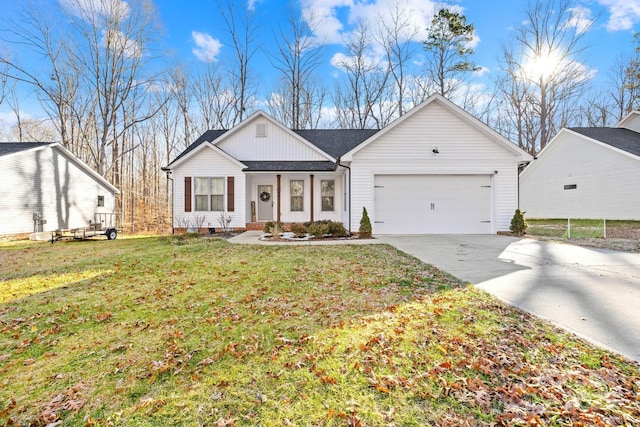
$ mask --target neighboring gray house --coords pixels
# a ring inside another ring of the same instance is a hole
[[[232,229],[261,228],[265,221],[274,220],[289,223],[323,220],[341,221],[350,231],[357,232],[364,206],[369,213],[374,234],[447,233],[468,233],[485,234],[507,231],[518,202],[518,166],[531,160],[530,155],[443,97],[434,95],[382,130],[290,130],[261,110],[228,131],[207,131],[165,168],[174,181],[174,228],[199,227],[219,227],[220,214],[230,215]]]
[[[587,127],[563,128],[541,152],[538,157],[520,174],[520,206],[528,218],[569,218],[592,219],[640,220],[640,136],[640,113],[632,112],[615,127]]]
[[[24,234],[39,231],[51,231],[84,227],[94,220],[94,213],[111,213],[115,211],[115,196],[120,191],[58,143],[0,143],[0,222],[0,235]]]

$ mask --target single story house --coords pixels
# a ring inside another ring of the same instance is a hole
[[[374,234],[494,233],[507,230],[518,203],[518,167],[531,160],[531,156],[445,98],[434,95],[382,130],[291,130],[260,110],[230,130],[211,130],[206,132],[164,168],[173,181],[173,228],[181,230],[188,228],[219,228],[225,215],[230,221],[229,226],[234,229],[261,229],[266,221],[298,223],[320,220],[341,221],[350,232],[357,232],[364,207],[369,214]]]
[[[563,128],[540,153],[536,160],[529,164],[520,175],[520,202],[521,208],[529,218],[565,218],[631,220],[640,220],[640,120],[640,112],[634,111],[614,127],[583,127]]]
[[[94,213],[113,213],[115,209],[115,196],[120,191],[60,144],[56,143],[49,143],[27,142],[29,143],[0,143],[0,182],[4,183],[0,188],[0,235],[11,235],[53,231],[86,227],[95,219]]]

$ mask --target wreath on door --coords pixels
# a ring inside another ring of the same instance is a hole
[[[264,191],[260,193],[260,200],[264,202],[268,202],[269,201],[271,196],[269,192],[268,191]]]

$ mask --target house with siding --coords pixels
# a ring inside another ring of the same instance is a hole
[[[0,143],[0,180],[3,184],[0,188],[0,235],[13,235],[37,232],[48,232],[85,227],[95,220],[95,213],[111,213],[115,211],[115,197],[120,191],[58,143]]]
[[[521,208],[529,218],[565,218],[631,220],[640,220],[640,194],[637,190],[640,185],[640,113],[635,110],[614,127],[585,127],[563,128],[540,153],[536,160],[529,164],[520,176],[520,200]]]
[[[179,231],[189,228],[220,228],[222,216],[229,218],[232,229],[261,229],[266,221],[297,223],[327,220],[342,222],[350,232],[357,232],[363,209],[367,208],[374,234],[394,234],[465,233],[488,234],[507,230],[518,203],[518,167],[531,160],[531,156],[445,98],[436,94],[382,130],[290,130],[261,110],[230,130],[211,130],[206,132],[164,168],[173,181],[173,228]]]

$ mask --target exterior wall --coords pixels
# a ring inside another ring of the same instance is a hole
[[[300,172],[296,173],[281,173],[281,221],[285,223],[302,223],[310,221],[311,217],[311,175],[313,175],[314,189],[313,193],[314,203],[314,220],[327,220],[343,222],[343,178],[342,173],[310,172]],[[247,175],[247,198],[246,202],[247,222],[251,222],[251,201],[257,204],[258,198],[257,185],[272,185],[275,199],[277,188],[277,173],[255,173]],[[327,212],[321,210],[321,180],[335,180],[334,211]],[[290,180],[304,180],[303,211],[291,211],[290,194]],[[278,218],[274,199],[273,220]]]
[[[492,232],[507,231],[518,203],[517,186],[517,162],[516,155],[437,102],[433,102],[381,136],[370,144],[354,154],[352,164],[352,212],[351,227],[354,232],[358,230],[363,207],[367,208],[375,235],[374,175],[379,174],[485,174],[494,175],[493,185]],[[440,154],[432,153],[436,147]]]
[[[632,130],[636,132],[640,132],[640,114],[636,111],[632,113],[624,120],[617,126],[620,127]]]
[[[227,213],[233,218],[229,226],[233,228],[244,228],[246,215],[245,194],[245,176],[239,166],[207,147],[203,149],[173,170],[172,176],[174,189],[174,197],[173,224],[174,228],[200,227],[204,228],[213,227],[217,229],[221,228],[220,219],[221,212],[213,211],[204,212],[195,210],[195,203],[192,199],[192,212],[185,212],[184,199],[184,194],[185,177],[192,177],[192,186],[194,177],[220,177],[225,178],[225,207],[227,190],[226,177],[234,176],[234,212]],[[192,193],[192,198],[196,196]]]
[[[567,218],[640,220],[640,192],[636,191],[640,183],[640,159],[627,155],[563,129],[555,140],[546,147],[537,159],[522,172],[520,179],[520,192],[521,208],[529,218]],[[577,185],[575,189],[564,190],[564,185]]]
[[[77,164],[77,159],[70,158],[54,147],[46,147],[39,150],[30,150],[0,157],[0,182],[5,183],[0,189],[0,234],[17,234],[34,232],[34,213],[40,214],[45,222],[42,227],[42,232],[54,231],[58,229],[67,229],[85,227],[94,219],[94,213],[109,213],[115,211],[115,195],[90,175]],[[104,207],[97,207],[98,195],[104,196]]]
[[[271,121],[258,116],[254,121],[248,123],[227,139],[220,142],[217,146],[234,158],[243,161],[272,161],[305,160],[327,161],[328,159],[294,136]],[[266,137],[256,137],[256,128],[258,124],[265,125]]]

